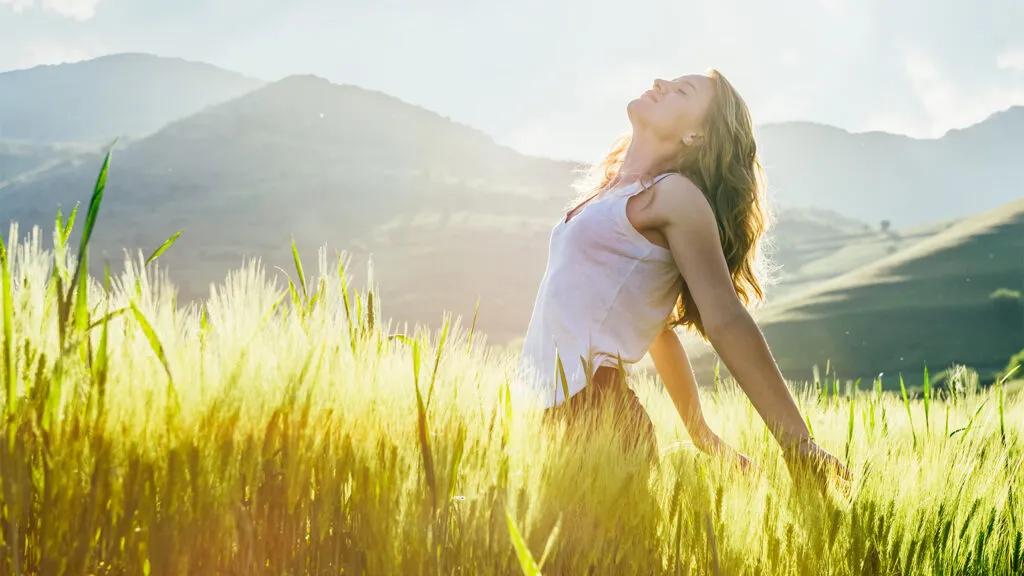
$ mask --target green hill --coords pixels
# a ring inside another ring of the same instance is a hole
[[[868,383],[881,372],[887,374],[887,387],[898,386],[897,375],[902,373],[908,385],[920,384],[925,363],[934,373],[956,363],[976,368],[984,380],[1003,368],[1011,355],[1024,348],[1024,314],[1001,312],[989,298],[997,288],[1024,288],[1024,200],[1020,200],[956,223],[906,249],[803,291],[795,292],[755,313],[783,373],[790,379],[811,379],[811,366],[831,362],[842,380],[861,378]],[[699,360],[701,378],[709,378],[714,355]]]
[[[890,228],[883,230],[829,211],[817,209],[792,209],[780,213],[769,239],[773,246],[772,263],[778,267],[776,283],[767,285],[768,300],[773,302],[815,286],[820,283],[882,259],[927,239],[953,225],[955,221],[940,222],[930,225],[898,230]]]

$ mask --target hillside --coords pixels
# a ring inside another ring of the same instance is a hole
[[[205,64],[141,54],[119,54],[76,63],[34,67],[0,74],[0,138],[35,142],[108,141],[118,136],[136,136],[151,133],[172,121],[191,115],[211,105],[229,100],[259,87],[263,82]]]
[[[227,270],[237,268],[246,256],[261,256],[267,269],[294,270],[289,247],[293,235],[309,268],[315,265],[317,247],[350,251],[354,274],[363,279],[366,261],[372,254],[386,317],[437,325],[445,308],[471,318],[479,295],[482,299],[479,327],[499,341],[524,332],[546,254],[548,231],[567,200],[574,165],[527,157],[495,143],[485,134],[384,94],[304,76],[289,78],[175,123],[115,153],[93,251],[119,263],[122,245],[150,250],[179,229],[185,229],[180,241],[163,259],[185,298],[207,295],[209,283],[222,280]],[[0,221],[18,220],[23,230],[36,223],[49,229],[58,202],[66,207],[87,200],[101,158],[95,156],[89,164],[60,166],[3,191]],[[95,270],[100,271],[101,260],[94,257]]]
[[[802,122],[765,125],[759,128],[759,142],[776,202],[783,207],[807,206],[828,209],[878,227],[880,220],[890,220],[893,227],[906,227],[967,216],[979,210],[993,209],[1017,198],[1024,187],[1024,174],[1018,168],[1021,141],[1024,137],[1024,106],[1018,106],[993,115],[984,121],[964,129],[951,131],[939,139],[921,140],[881,132],[851,133],[834,127]]]
[[[1010,356],[1024,348],[1024,316],[1001,314],[988,297],[998,288],[1024,288],[1024,199],[1004,206],[954,224],[908,248],[802,292],[793,293],[755,313],[783,373],[794,379],[810,379],[812,365],[823,367],[829,359],[843,380],[860,378],[869,383],[880,371],[888,375],[887,387],[898,386],[897,375],[902,372],[908,385],[920,384],[925,363],[934,373],[958,362],[977,369],[984,380],[1005,366]],[[701,359],[698,371],[704,379],[709,379],[713,354]]]
[[[43,144],[20,141],[8,141],[0,140],[0,190],[17,182],[26,181],[47,170],[66,162],[73,162],[95,155],[97,147],[83,144]]]
[[[905,229],[880,229],[826,210],[805,208],[785,210],[780,213],[769,238],[773,245],[772,262],[779,267],[776,277],[777,283],[767,285],[768,300],[773,302],[814,286],[824,281],[872,263],[927,239],[953,225],[955,221],[942,222]]]

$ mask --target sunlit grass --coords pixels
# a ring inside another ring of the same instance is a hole
[[[1024,570],[1021,427],[1024,415],[1018,390],[928,387],[925,402],[875,389],[844,388],[828,365],[824,381],[792,386],[818,441],[848,462],[857,477],[848,500],[796,489],[766,428],[735,384],[725,380],[702,392],[706,417],[725,440],[757,461],[761,472],[747,476],[691,450],[674,407],[663,390],[648,378],[631,381],[655,421],[663,453],[659,467],[647,472],[638,455],[620,453],[605,413],[597,430],[571,443],[562,426],[546,427],[510,382],[516,356],[489,348],[479,334],[448,317],[441,331],[400,330],[388,323],[372,288],[357,292],[345,274],[346,260],[321,254],[310,278],[297,257],[287,287],[276,287],[256,262],[230,274],[203,303],[179,307],[157,258],[173,239],[145,259],[128,260],[124,274],[99,282],[84,274],[86,249],[68,253],[73,218],[55,225],[54,250],[42,250],[38,232],[20,238],[15,227],[0,250],[3,335],[4,424],[0,432],[0,574],[438,574],[599,573],[822,574],[1011,574]],[[945,426],[930,423],[939,413]]]

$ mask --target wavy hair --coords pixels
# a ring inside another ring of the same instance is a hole
[[[746,103],[728,80],[718,70],[712,69],[707,72],[715,88],[715,93],[703,121],[703,137],[696,146],[680,146],[680,153],[657,173],[676,172],[688,177],[703,193],[715,214],[722,247],[735,290],[742,303],[747,307],[764,300],[763,282],[767,281],[768,265],[764,237],[771,223],[771,216],[766,196],[767,181],[758,154],[752,119]],[[585,176],[574,184],[582,198],[595,194],[609,185],[619,172],[631,140],[631,134],[625,134],[616,140],[602,161],[590,167]],[[669,326],[691,329],[707,340],[699,311],[683,280],[682,289],[668,321]],[[644,189],[650,187],[654,174],[647,174],[641,179]],[[571,203],[579,204],[579,197]]]

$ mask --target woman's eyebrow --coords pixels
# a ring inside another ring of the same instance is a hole
[[[684,77],[680,77],[676,79],[671,82],[675,83],[681,80],[690,87],[693,92],[695,93],[697,92],[697,88],[695,84],[688,80],[684,80]]]

